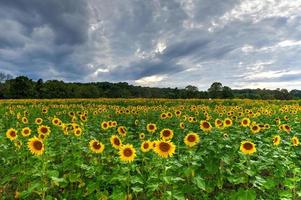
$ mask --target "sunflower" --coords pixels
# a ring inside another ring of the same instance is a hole
[[[82,132],[83,132],[81,128],[77,127],[79,128],[74,129],[74,135],[78,137],[81,136]]]
[[[229,118],[225,118],[223,123],[224,127],[228,127],[232,126],[233,123],[231,119]]]
[[[201,120],[200,129],[202,130],[206,132],[207,132],[211,131],[212,127],[210,123],[207,121],[203,120],[202,122]]]
[[[256,149],[255,144],[249,141],[245,141],[241,142],[241,144],[240,149],[243,154],[252,154],[256,152]]]
[[[249,118],[243,118],[241,122],[241,126],[246,127],[250,126],[250,124],[251,122]]]
[[[215,122],[215,127],[221,128],[222,126],[223,128],[223,121],[219,119],[216,119]]]
[[[276,147],[277,146],[279,145],[281,141],[281,137],[279,135],[275,135],[273,138],[273,143]]]
[[[36,118],[35,121],[36,124],[40,125],[43,121],[43,119],[41,118]]]
[[[174,142],[166,141],[157,141],[155,144],[155,146],[154,151],[160,156],[164,158],[170,157],[174,154],[176,147],[173,143]]]
[[[28,121],[27,117],[22,117],[22,121],[25,125],[26,123],[27,125]]]
[[[22,144],[22,142],[18,140],[14,140],[14,144],[19,150],[21,148]]]
[[[105,130],[106,130],[110,127],[109,126],[107,122],[102,122],[101,124],[101,128]]]
[[[46,114],[48,112],[48,108],[43,108],[42,111],[43,114]]]
[[[141,151],[146,152],[150,151],[152,148],[152,143],[149,141],[144,141],[141,145]]]
[[[161,119],[166,119],[167,117],[166,113],[161,113],[160,118]]]
[[[223,136],[224,139],[228,139],[229,137],[230,136],[226,133],[224,133]]]
[[[185,136],[184,141],[184,142],[187,146],[192,147],[199,143],[200,139],[198,135],[198,134],[192,132],[190,133],[189,133]]]
[[[28,144],[28,147],[32,154],[37,155],[42,155],[45,149],[44,150],[44,145],[42,140],[38,138],[34,137],[30,139],[29,140],[27,144]]]
[[[52,119],[52,124],[58,126],[60,124],[61,120],[59,118],[55,117]]]
[[[299,146],[299,141],[298,137],[295,136],[291,138],[293,146]]]
[[[103,152],[105,147],[102,143],[97,140],[93,139],[95,140],[91,140],[89,143],[89,146],[91,151],[98,154]]]
[[[117,132],[123,137],[125,137],[127,133],[126,127],[124,126],[120,126],[117,128]]]
[[[15,129],[11,128],[7,130],[6,134],[7,138],[8,138],[12,141],[16,139],[17,137],[17,131]]]
[[[135,159],[136,155],[136,151],[133,147],[133,145],[129,144],[125,144],[127,145],[123,145],[119,150],[120,159],[125,162],[131,162]]]
[[[110,141],[112,145],[115,149],[119,149],[122,145],[122,143],[120,139],[117,135],[112,135],[110,139]]]
[[[50,128],[50,127],[44,125],[40,125],[38,128],[38,133],[41,134],[49,135],[51,131]]]
[[[156,124],[151,123],[147,124],[147,128],[146,126],[148,132],[152,133],[156,131],[157,129]]]
[[[44,140],[47,136],[46,134],[40,133],[39,132],[38,137],[40,140]]]
[[[173,135],[174,135],[173,131],[170,129],[164,129],[160,131],[160,135],[161,139],[165,140],[169,140],[172,139]]]
[[[261,129],[260,126],[255,124],[256,125],[251,126],[251,132],[254,134],[260,132]]]
[[[181,121],[179,125],[181,129],[184,129],[185,128],[185,124],[182,122]]]
[[[22,129],[21,134],[25,137],[29,136],[31,133],[31,129],[28,127],[26,127]]]
[[[144,133],[140,133],[139,136],[140,140],[144,140],[145,136],[145,134]]]
[[[289,125],[285,124],[283,125],[282,126],[283,130],[288,133],[291,131],[291,127]]]
[[[80,115],[80,117],[81,121],[86,122],[87,121],[87,117],[84,113],[83,115]]]

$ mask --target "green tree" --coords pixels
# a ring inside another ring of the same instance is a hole
[[[211,98],[221,98],[222,96],[222,89],[223,91],[222,83],[218,82],[216,82],[212,83],[212,84],[208,90],[209,96]]]

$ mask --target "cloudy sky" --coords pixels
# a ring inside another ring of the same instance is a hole
[[[78,82],[107,81],[114,82],[125,81],[131,84],[164,87],[184,87],[189,84],[197,86],[202,90],[207,89],[213,81],[218,81],[233,88],[274,88],[301,89],[301,0],[164,0],[0,0],[0,71],[16,76],[25,75],[33,79],[43,78],[44,80],[55,79]]]

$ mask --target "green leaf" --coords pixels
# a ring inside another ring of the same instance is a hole
[[[193,179],[195,183],[199,189],[206,190],[206,188],[204,179],[199,176],[195,176],[197,177],[193,177],[195,178]]]
[[[138,186],[134,186],[136,187],[132,187],[132,189],[134,193],[138,193],[143,191],[143,188],[142,188]]]

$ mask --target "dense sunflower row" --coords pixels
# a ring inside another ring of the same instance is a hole
[[[301,120],[300,116],[301,106],[295,101],[280,102],[270,101],[231,100],[227,101],[217,100],[150,100],[140,99],[134,100],[104,100],[28,101],[16,101],[2,102],[1,117],[2,144],[0,152],[4,165],[13,166],[12,173],[3,167],[2,180],[0,185],[1,197],[10,198],[13,192],[16,198],[34,198],[36,194],[41,198],[78,198],[83,197],[95,199],[119,198],[152,199],[206,199],[230,197],[234,199],[244,195],[263,198],[281,198],[286,195],[295,198],[300,197],[298,182],[301,175],[297,173],[300,165],[300,155],[299,140],[301,128],[300,124]],[[34,165],[31,161],[37,164],[31,169],[22,172],[25,180],[13,179],[17,170]],[[37,171],[41,171],[40,178],[33,181],[40,188],[33,188],[30,179]],[[116,171],[122,173],[125,168],[127,172],[119,178],[120,182],[115,183]],[[74,185],[79,188],[78,195],[68,193],[68,190],[74,190]],[[106,176],[111,181],[96,179],[96,174]],[[266,175],[268,170],[280,173],[284,178],[270,174]],[[182,188],[177,185],[183,180],[188,188]],[[104,185],[101,191],[92,183]],[[152,170],[157,173],[157,179],[150,174]],[[283,162],[274,162],[274,156]],[[72,174],[78,174],[72,183]],[[152,188],[146,187],[151,179]],[[13,164],[12,159],[17,160],[17,165]],[[49,173],[55,171],[55,176]],[[271,190],[277,191],[274,195]]]

